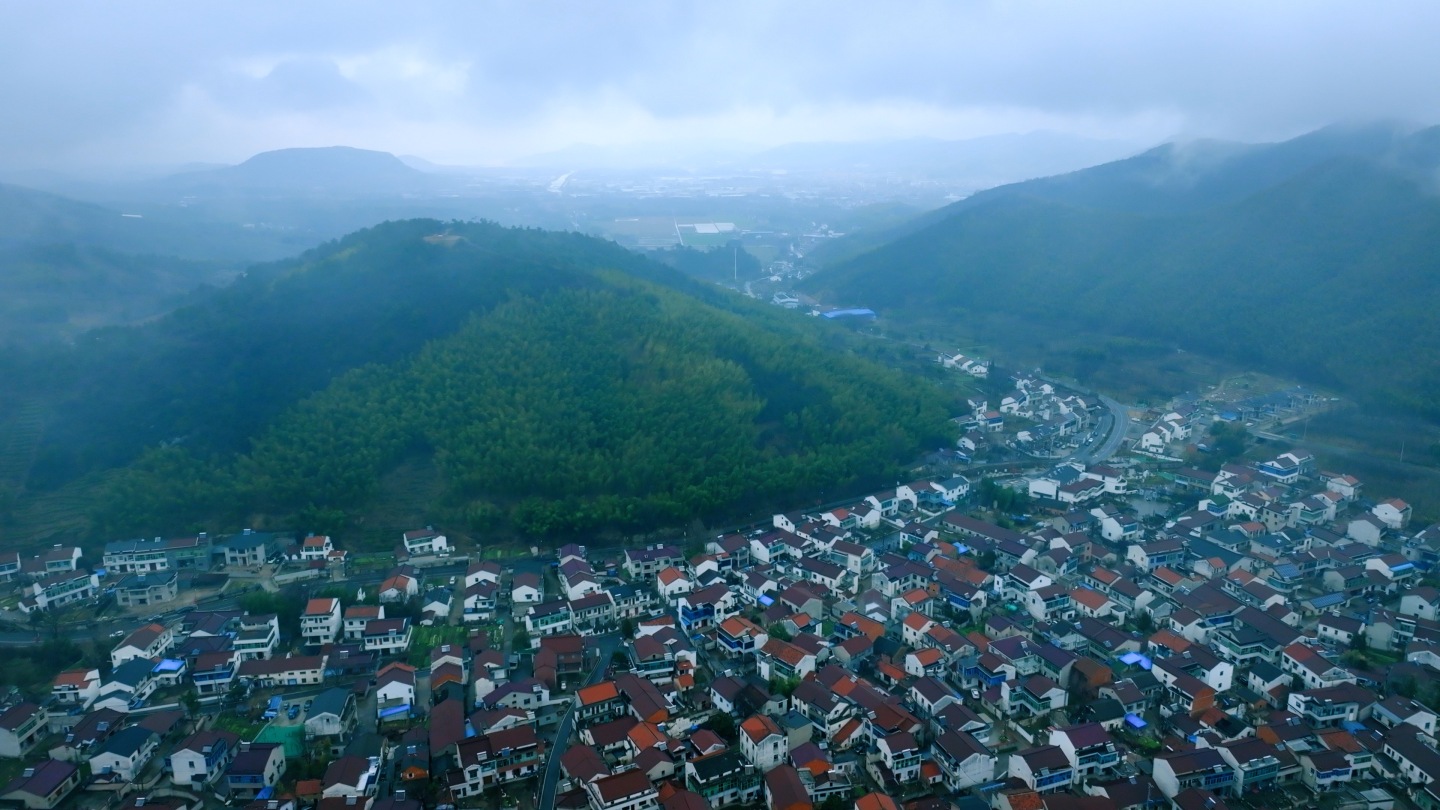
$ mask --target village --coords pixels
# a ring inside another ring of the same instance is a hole
[[[353,555],[330,537],[257,532],[111,541],[88,567],[82,549],[62,546],[0,559],[0,577],[15,584],[5,615],[17,629],[5,643],[37,643],[45,631],[104,637],[109,660],[53,673],[49,694],[11,692],[0,709],[0,762],[14,765],[0,801],[32,809],[239,806],[254,810],[411,810],[484,807],[692,810],[707,807],[1050,810],[1117,808],[1440,807],[1440,756],[1435,737],[1440,695],[1440,532],[1412,525],[1412,508],[1394,497],[1373,502],[1355,476],[1325,470],[1299,448],[1203,470],[1182,460],[1220,424],[1276,425],[1314,406],[1317,396],[1296,390],[1229,404],[1178,402],[1141,414],[1028,374],[1000,402],[972,401],[956,448],[927,457],[913,480],[844,503],[774,515],[767,524],[664,543],[601,549],[575,543],[503,558],[457,546],[431,526],[403,533],[390,555]],[[939,358],[954,372],[984,379],[991,364],[956,354]],[[994,470],[972,462],[1002,446],[1009,466]],[[58,621],[96,609],[83,628]]]

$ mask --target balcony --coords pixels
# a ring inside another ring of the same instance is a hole
[[[1113,750],[1108,751],[1080,756],[1077,761],[1080,767],[1102,767],[1119,761],[1119,753]]]
[[[1070,783],[1072,779],[1072,772],[1069,769],[1051,772],[1042,771],[1036,774],[1036,790],[1043,790],[1047,788]]]

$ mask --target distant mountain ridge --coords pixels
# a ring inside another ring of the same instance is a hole
[[[1433,193],[1440,164],[1440,129],[1413,130],[1381,125],[1329,128],[1282,143],[1261,145],[1207,143],[1163,146],[1135,157],[1077,172],[993,189],[931,214],[916,232],[808,278],[802,288],[825,297],[874,307],[893,317],[960,317],[998,330],[1024,328],[1030,337],[1123,336],[1155,341],[1339,388],[1353,396],[1440,418],[1440,317],[1432,303],[1440,299],[1440,199]]]
[[[431,181],[427,174],[411,167],[391,153],[343,146],[281,149],[256,154],[239,165],[173,175],[162,182],[165,186],[219,192],[249,192],[269,190],[291,193],[317,192],[338,193],[388,193],[426,189]]]

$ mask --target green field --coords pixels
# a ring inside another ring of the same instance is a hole
[[[216,716],[213,723],[212,728],[219,730],[225,730],[237,734],[243,741],[254,742],[269,723],[253,721],[244,716],[227,712]]]

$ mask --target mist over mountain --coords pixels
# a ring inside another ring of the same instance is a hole
[[[960,317],[1002,345],[1019,328],[1030,338],[1070,340],[1086,336],[1126,336],[1222,357],[1340,389],[1360,399],[1440,417],[1440,322],[1430,305],[1440,294],[1440,200],[1435,193],[1439,131],[1377,126],[1333,127],[1279,144],[1171,144],[1113,164],[987,191],[926,216],[918,231],[807,279],[806,289],[822,296],[875,307],[890,317]]]
[[[178,174],[165,179],[160,185],[168,189],[215,193],[279,192],[287,194],[391,194],[427,190],[430,186],[430,178],[390,153],[342,146],[317,148],[291,148],[260,153],[235,166]]]
[[[748,156],[737,162],[756,169],[818,172],[893,172],[922,174],[938,179],[964,178],[978,188],[1068,172],[1129,156],[1143,148],[1141,144],[1120,140],[1091,139],[1067,134],[1041,131],[957,140],[926,138],[848,142],[786,144]]]

